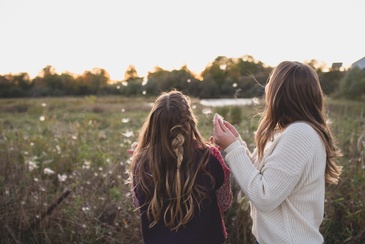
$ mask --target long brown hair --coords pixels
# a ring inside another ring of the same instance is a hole
[[[298,121],[304,121],[310,124],[317,131],[324,143],[327,155],[326,164],[326,182],[330,184],[337,184],[341,171],[341,167],[337,165],[335,159],[341,154],[335,143],[329,126],[327,125],[324,106],[324,96],[322,91],[317,73],[309,66],[305,64],[297,62],[284,61],[274,68],[266,86],[266,103],[255,138],[259,159],[262,159],[265,145],[273,136],[277,129],[283,129],[293,122]]]
[[[200,134],[197,128],[197,119],[194,115],[190,105],[190,98],[177,91],[171,91],[168,93],[162,93],[157,99],[146,120],[141,129],[136,150],[132,160],[130,172],[132,173],[134,185],[143,191],[146,195],[147,215],[150,222],[150,227],[154,226],[162,217],[165,225],[171,229],[176,230],[183,225],[189,222],[192,218],[196,207],[200,207],[200,203],[207,195],[208,190],[204,189],[195,183],[198,172],[201,171],[207,173],[213,183],[214,181],[205,169],[209,155],[209,147]]]

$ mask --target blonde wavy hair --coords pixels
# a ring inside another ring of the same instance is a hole
[[[324,96],[322,91],[317,73],[309,66],[305,64],[297,62],[284,61],[274,68],[265,89],[266,91],[266,102],[264,111],[263,111],[255,138],[259,159],[262,159],[265,145],[273,136],[277,129],[283,129],[293,122],[298,121],[305,121],[310,124],[317,131],[325,145],[327,155],[325,177],[328,184],[337,184],[341,171],[342,167],[337,165],[335,159],[342,155],[335,143],[330,129],[326,122],[324,103]]]
[[[214,183],[214,179],[205,169],[210,153],[208,144],[202,137],[197,128],[197,119],[194,115],[190,105],[190,98],[177,91],[171,91],[168,93],[163,93],[158,97],[139,134],[138,145],[133,156],[130,170],[134,186],[143,191],[146,196],[147,215],[151,228],[162,218],[166,226],[173,230],[177,230],[192,219],[196,207],[200,208],[202,200],[208,196],[208,190],[210,190],[196,184],[196,177],[200,171],[207,174],[210,177],[213,187]]]

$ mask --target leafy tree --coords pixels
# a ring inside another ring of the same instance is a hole
[[[220,94],[219,89],[216,83],[210,77],[206,77],[201,83],[200,94],[200,98],[218,98]]]
[[[314,59],[312,59],[308,61],[303,62],[313,68],[317,73],[321,73],[326,69],[327,65],[324,63]]]
[[[339,83],[340,81],[343,77],[346,72],[341,71],[338,69],[332,69],[327,72],[320,73],[319,75],[321,86],[323,90],[326,95],[331,95],[336,93],[337,91],[338,93]]]
[[[146,92],[146,94],[154,96],[157,96],[160,92],[158,85],[158,81],[156,79],[152,78],[148,78],[148,80],[144,87],[144,88]]]
[[[101,94],[108,84],[108,82],[110,78],[109,74],[103,69],[99,68],[95,68],[90,71],[86,71],[82,76],[82,83],[86,86],[87,90],[87,94]]]
[[[141,78],[138,78],[134,79],[130,79],[128,82],[126,87],[125,88],[125,93],[123,93],[127,96],[132,96],[141,95],[142,93],[142,83],[143,79]]]
[[[360,98],[365,96],[365,70],[361,70],[360,68],[356,67],[351,69],[350,69],[340,81],[339,86],[339,96],[344,97],[350,99],[360,99]]]
[[[220,90],[224,82],[227,75],[228,66],[230,65],[230,60],[228,59],[224,56],[219,56],[209,65],[208,65],[201,75],[205,81],[208,78],[209,82],[213,82],[215,83],[217,88]]]
[[[245,55],[237,60],[236,64],[238,68],[240,75],[255,75],[261,73],[268,73],[272,70],[271,69],[270,67],[267,67],[260,61],[255,60],[252,56],[248,55]]]
[[[136,69],[134,65],[129,65],[126,70],[124,77],[124,80],[127,81],[138,78],[138,74]]]

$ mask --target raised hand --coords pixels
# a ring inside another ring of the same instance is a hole
[[[133,142],[130,149],[127,150],[127,152],[128,154],[133,155],[134,152],[138,145],[138,143],[137,142]]]
[[[236,138],[238,138],[240,136],[238,132],[234,126],[228,122],[227,121],[223,121],[223,123]]]
[[[234,133],[238,135],[238,133],[234,127],[227,122],[225,123],[228,123],[231,129],[233,128],[235,132],[231,133],[233,132],[226,126],[221,118],[217,115],[215,115],[214,118],[214,130],[213,132],[214,142],[223,149],[227,148],[227,147],[235,141],[236,141],[237,136],[236,136],[232,133]]]

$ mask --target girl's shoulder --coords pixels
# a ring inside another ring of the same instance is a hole
[[[314,127],[310,123],[303,121],[296,121],[298,122],[294,122],[287,126],[287,127],[282,133],[280,137],[282,141],[286,141],[289,147],[290,146],[298,146],[309,145],[318,145],[318,143],[322,143],[321,137]]]
[[[212,145],[209,147],[209,149],[211,154],[218,159],[222,158],[221,152],[218,150],[218,148]]]
[[[211,147],[210,145],[210,151],[212,156],[217,159],[224,172],[224,175],[225,177],[230,174],[230,170],[225,163],[222,155],[218,148],[212,145]]]
[[[297,121],[288,125],[286,129],[284,130],[283,134],[288,134],[303,135],[311,137],[317,137],[319,136],[317,132],[309,122],[301,121]]]

